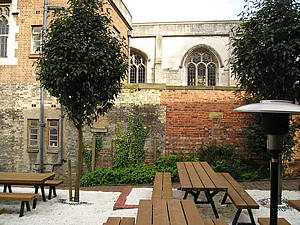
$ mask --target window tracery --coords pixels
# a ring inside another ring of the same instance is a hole
[[[10,11],[8,7],[6,6],[0,6],[0,57],[7,57],[7,47],[9,31],[9,15]]]
[[[187,74],[187,85],[192,86],[215,86],[216,84],[217,71],[218,65],[216,57],[209,51],[205,49],[196,49],[198,50],[192,52],[187,58],[186,62]]]
[[[146,81],[146,58],[141,55],[137,53],[133,52],[130,57],[130,68],[129,79],[129,83],[145,83]]]

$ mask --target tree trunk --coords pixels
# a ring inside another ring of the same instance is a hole
[[[79,143],[77,159],[76,177],[75,184],[75,195],[74,200],[75,202],[79,202],[79,186],[81,174],[82,161],[82,157],[83,141],[82,129],[82,125],[81,125],[77,128],[78,132],[78,139]]]

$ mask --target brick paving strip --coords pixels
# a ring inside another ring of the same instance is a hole
[[[113,210],[122,209],[129,209],[138,208],[138,205],[126,205],[127,196],[129,195],[133,188],[134,187],[125,187],[122,191],[122,192],[116,202],[113,207]]]

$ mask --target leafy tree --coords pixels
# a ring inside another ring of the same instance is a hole
[[[299,11],[300,7],[299,1],[295,0],[244,0],[247,4],[244,11],[241,14],[241,19],[240,23],[233,31],[231,40],[233,48],[231,63],[231,67],[235,78],[239,83],[241,87],[251,98],[250,103],[256,102],[263,99],[280,99],[300,102],[300,15]],[[256,115],[254,123],[250,121],[248,130],[245,132],[249,138],[246,147],[251,148],[255,151],[261,151],[266,152],[266,136],[262,136],[260,117]],[[298,142],[294,139],[296,130],[299,126],[296,121],[292,121],[292,125],[289,134],[285,135],[283,157],[286,160],[290,160],[293,153],[292,147]],[[264,157],[268,156],[264,153]]]
[[[108,14],[104,13],[104,4],[102,0],[68,0],[68,14],[64,17],[61,12],[56,12],[50,23],[46,41],[43,46],[43,56],[37,61],[38,79],[44,88],[53,96],[57,98],[64,107],[69,119],[73,122],[78,132],[78,139],[79,143],[75,187],[75,201],[79,202],[79,182],[81,173],[82,159],[83,139],[82,132],[84,125],[91,125],[100,115],[104,115],[112,106],[114,101],[121,89],[127,67],[125,49],[125,45],[112,35],[111,24],[112,20]]]
[[[241,21],[238,27],[233,30],[232,42],[233,50],[233,57],[231,58],[233,74],[238,81],[241,87],[249,94],[258,99],[281,99],[300,102],[300,12],[299,14],[300,4],[298,0],[246,0],[248,4],[244,12],[241,13]]]

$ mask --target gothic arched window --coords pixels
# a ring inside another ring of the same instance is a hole
[[[145,57],[137,53],[133,52],[130,57],[130,68],[129,79],[129,83],[145,83],[146,81],[146,62]]]
[[[9,9],[6,7],[0,7],[0,57],[7,57],[7,45],[9,30],[9,25],[8,21],[9,15]]]
[[[218,63],[216,57],[209,51],[205,49],[198,49],[194,51],[187,57],[186,63],[187,79],[187,85],[192,86],[215,86],[217,82],[216,81],[217,77]]]

